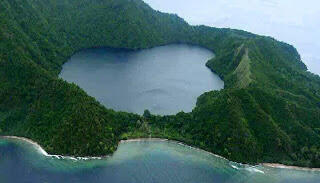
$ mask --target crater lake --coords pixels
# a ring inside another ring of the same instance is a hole
[[[107,107],[119,111],[131,112],[141,114],[146,109],[150,110],[152,114],[175,114],[181,111],[187,112],[191,112],[195,106],[197,98],[205,92],[213,90],[221,90],[224,86],[224,82],[205,65],[208,60],[214,57],[213,53],[206,49],[194,46],[181,44],[162,46],[150,49],[131,51],[121,49],[99,48],[86,49],[78,52],[72,56],[68,62],[64,64],[59,76],[69,82],[73,82],[82,88],[90,95],[94,97],[101,103]]]

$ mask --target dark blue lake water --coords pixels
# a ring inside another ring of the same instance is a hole
[[[194,46],[184,45],[168,45],[150,49],[135,51],[131,51],[102,48],[98,48],[83,50],[75,54],[71,58],[63,67],[60,77],[70,82],[74,82],[86,91],[90,95],[94,97],[105,106],[120,111],[124,111],[142,114],[145,109],[149,109],[152,113],[159,114],[174,114],[182,111],[190,113],[195,106],[197,98],[205,92],[213,90],[221,90],[224,86],[223,81],[206,67],[205,63],[215,55],[212,52],[206,49]]]

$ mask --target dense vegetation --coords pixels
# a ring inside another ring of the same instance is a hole
[[[175,15],[161,13],[153,10],[140,0],[1,0],[0,8],[0,134],[24,136],[39,142],[50,153],[81,156],[110,154],[115,151],[120,139],[149,136],[176,139],[218,154],[235,161],[255,163],[262,162],[275,162],[305,166],[320,167],[320,76],[309,73],[296,50],[290,45],[265,37],[238,30],[212,28],[204,26],[190,26],[183,20]],[[138,49],[147,48],[172,43],[186,43],[198,45],[216,52],[216,57],[209,61],[206,65],[223,78],[225,82],[225,89],[206,93],[199,97],[196,108],[190,113],[180,113],[170,116],[155,116],[146,111],[144,117],[128,113],[116,112],[101,105],[77,86],[57,78],[63,63],[76,51],[84,48],[104,46],[117,48]]]

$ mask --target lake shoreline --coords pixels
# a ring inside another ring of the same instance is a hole
[[[89,157],[91,156],[81,157],[70,156],[58,155],[51,155],[46,152],[38,143],[30,139],[24,137],[12,136],[0,136],[0,138],[10,139],[14,139],[24,141],[31,144],[43,155],[49,157],[54,157],[60,159],[82,160],[88,160],[101,159],[110,157],[110,155],[105,156]],[[173,143],[193,149],[197,151],[204,152],[219,158],[232,162],[226,158],[211,152],[206,151],[202,149],[191,146],[179,141],[166,139],[162,138],[135,138],[137,139],[120,140],[119,144],[123,143],[138,142],[153,142],[151,141],[158,142],[164,142]],[[286,165],[277,163],[261,163],[257,165],[260,165],[266,167],[272,168],[287,169],[297,170],[308,171],[320,171],[320,168],[312,168],[306,167],[290,166]],[[254,166],[254,165],[253,165],[238,163],[242,165]]]
[[[77,52],[63,65],[58,77],[70,83],[74,83],[92,96],[101,104],[107,108],[119,111],[137,114],[141,116],[146,108],[153,114],[163,116],[166,115],[174,115],[182,111],[187,112],[191,112],[195,107],[196,101],[199,96],[205,93],[213,90],[218,91],[224,89],[224,81],[215,73],[205,66],[207,62],[216,56],[211,50],[197,46],[186,44],[169,44],[139,51],[129,51],[126,49],[118,49],[105,47],[84,49]],[[156,77],[153,77],[155,73],[162,73]],[[134,77],[135,84],[131,84]],[[192,73],[198,73],[195,77]],[[100,68],[98,70],[91,68]],[[116,75],[122,77],[113,77]]]

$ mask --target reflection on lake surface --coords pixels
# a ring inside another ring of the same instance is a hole
[[[206,92],[212,90],[219,90],[223,88],[224,84],[222,80],[205,66],[205,63],[214,56],[212,52],[206,49],[198,47],[186,45],[169,45],[138,51],[131,51],[102,48],[87,49],[79,52],[72,56],[70,60],[64,65],[60,77],[70,82],[74,82],[107,107],[120,111],[134,112],[142,114],[145,109],[149,109],[152,113],[159,114],[174,114],[181,111],[190,112],[195,106],[197,97]]]
[[[52,157],[47,157],[43,155],[27,142],[13,139],[0,139],[0,182],[9,183],[21,182],[44,183],[42,182],[54,183],[58,182],[60,183],[75,182],[80,183],[93,182],[98,183],[102,182],[115,183],[139,183],[143,182],[174,183],[269,183],[316,183],[320,182],[320,172],[314,171],[303,171],[284,169],[278,169],[259,166],[253,167],[241,165],[212,155],[206,152],[193,149],[176,143],[160,141],[129,142],[121,143],[118,149],[113,156],[100,160],[81,160],[59,159]]]

